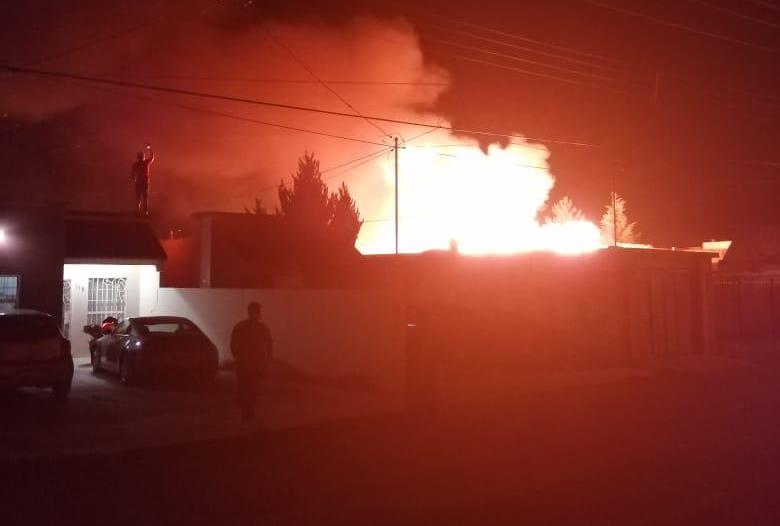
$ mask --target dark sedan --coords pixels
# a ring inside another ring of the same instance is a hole
[[[167,374],[193,376],[203,381],[213,381],[217,373],[218,363],[218,351],[206,335],[191,321],[182,317],[159,316],[130,318],[107,330],[105,334],[91,342],[90,348],[93,371],[97,372],[105,370],[118,374],[122,383],[128,384],[138,379]]]

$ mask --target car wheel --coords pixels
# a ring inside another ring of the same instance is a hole
[[[52,387],[52,392],[55,399],[60,400],[66,400],[71,390],[71,382],[66,382],[68,383],[54,384]]]
[[[119,371],[119,378],[121,383],[125,385],[132,385],[133,379],[130,369],[128,359],[127,361],[123,356],[120,360]]]
[[[92,370],[94,374],[98,374],[101,370],[101,361],[100,356],[97,350],[93,350],[91,354],[91,360]]]

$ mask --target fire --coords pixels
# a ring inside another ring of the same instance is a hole
[[[470,254],[503,254],[543,250],[566,254],[578,254],[601,248],[599,230],[596,225],[588,221],[540,224],[537,216],[547,202],[555,181],[549,170],[547,149],[540,145],[519,141],[504,147],[492,143],[485,152],[472,141],[447,136],[437,142],[427,141],[422,145],[411,143],[399,152],[399,244],[401,252],[419,252],[431,249],[446,249],[452,240],[456,240],[460,252]],[[392,252],[393,246],[394,161],[390,158],[381,161],[384,183],[383,220],[364,224],[357,245],[362,253]]]

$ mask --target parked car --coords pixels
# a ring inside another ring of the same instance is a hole
[[[70,343],[62,334],[56,322],[50,315],[34,310],[14,309],[0,313],[0,387],[7,388],[32,387],[51,388],[55,397],[64,400],[70,392],[74,369]]]
[[[90,344],[90,350],[93,372],[108,371],[118,374],[121,382],[127,384],[140,379],[165,374],[194,376],[203,381],[213,381],[216,376],[218,367],[218,351],[206,335],[191,321],[182,317],[159,316],[155,317],[138,317],[130,318],[116,325],[104,323],[100,326],[88,326],[83,329],[95,338]]]

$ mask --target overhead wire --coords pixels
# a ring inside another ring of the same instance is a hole
[[[735,17],[754,22],[755,23],[769,27],[780,28],[780,24],[769,21],[756,17],[728,8],[703,0],[687,0],[689,1],[709,8],[729,15]]]
[[[513,66],[502,64],[460,54],[443,51],[437,51],[437,53],[461,60],[480,64],[537,77],[590,88],[597,90],[613,93],[624,94],[628,92],[618,89],[574,79],[524,69]]]
[[[151,84],[115,80],[60,71],[45,70],[7,65],[0,65],[0,69],[8,72],[25,74],[37,76],[78,80],[94,83],[125,87],[211,99],[306,112],[350,118],[360,118],[359,116],[349,113],[304,106],[220,94]],[[599,148],[600,145],[587,142],[535,137],[491,131],[471,129],[398,119],[379,116],[367,116],[371,120],[418,127],[433,128],[440,128],[458,133],[498,137],[516,138],[531,141],[592,148]]]
[[[594,73],[577,70],[572,68],[521,57],[515,55],[488,50],[481,47],[434,37],[426,36],[425,39],[434,42],[444,45],[477,52],[511,60],[514,61],[546,68],[605,81],[614,82],[618,80],[616,78]]]
[[[723,34],[717,33],[680,23],[675,22],[659,17],[645,13],[621,7],[605,2],[598,0],[581,0],[581,1],[598,7],[616,12],[624,15],[649,21],[679,30],[746,47],[771,53],[780,53],[780,48],[775,48]]]
[[[773,3],[769,1],[763,0],[747,0],[750,2],[756,5],[775,11],[780,12],[780,6]]]
[[[288,46],[277,37],[268,29],[264,27],[264,34],[274,43],[283,50],[302,68],[340,101],[349,109],[362,118],[370,125],[379,131],[386,137],[390,136],[382,127],[366,117],[348,101],[318,76],[312,69],[307,66],[305,62],[296,55],[289,46]]]
[[[380,86],[410,86],[433,87],[446,87],[449,83],[443,82],[398,81],[364,80],[350,80],[346,79],[332,80],[293,79],[269,77],[234,77],[212,76],[174,75],[160,75],[129,73],[120,74],[103,74],[104,77],[139,79],[174,80],[202,82],[251,83],[294,84],[319,84],[323,82],[333,85]]]
[[[515,43],[488,37],[472,32],[449,28],[438,25],[435,29],[445,32],[472,39],[521,51],[557,59],[576,64],[593,68],[616,72],[621,71],[618,67],[601,64],[589,60],[585,60],[568,56],[559,52],[552,52],[519,45]],[[481,28],[485,31],[494,32],[507,35],[517,39],[526,40],[519,36],[506,34],[506,33],[481,26],[476,26]],[[619,60],[613,59],[614,63]]]
[[[329,167],[320,171],[321,175],[327,173],[349,166],[349,167],[340,172],[322,178],[323,181],[329,180],[341,175],[378,158],[391,149],[387,147],[352,159],[334,166]],[[273,183],[275,184],[265,186],[251,192],[254,197],[261,196],[268,192],[279,188],[280,183]],[[238,198],[246,196],[247,192],[245,191],[239,194],[219,199],[206,204],[215,204],[227,202],[231,202]]]
[[[251,123],[293,131],[316,135],[330,138],[380,146],[387,146],[383,143],[353,137],[293,126],[283,124],[210,109],[158,99],[132,93],[129,93],[75,81],[69,81],[74,84],[83,88],[105,92],[113,95],[140,100],[156,104],[179,108],[190,111]]]

